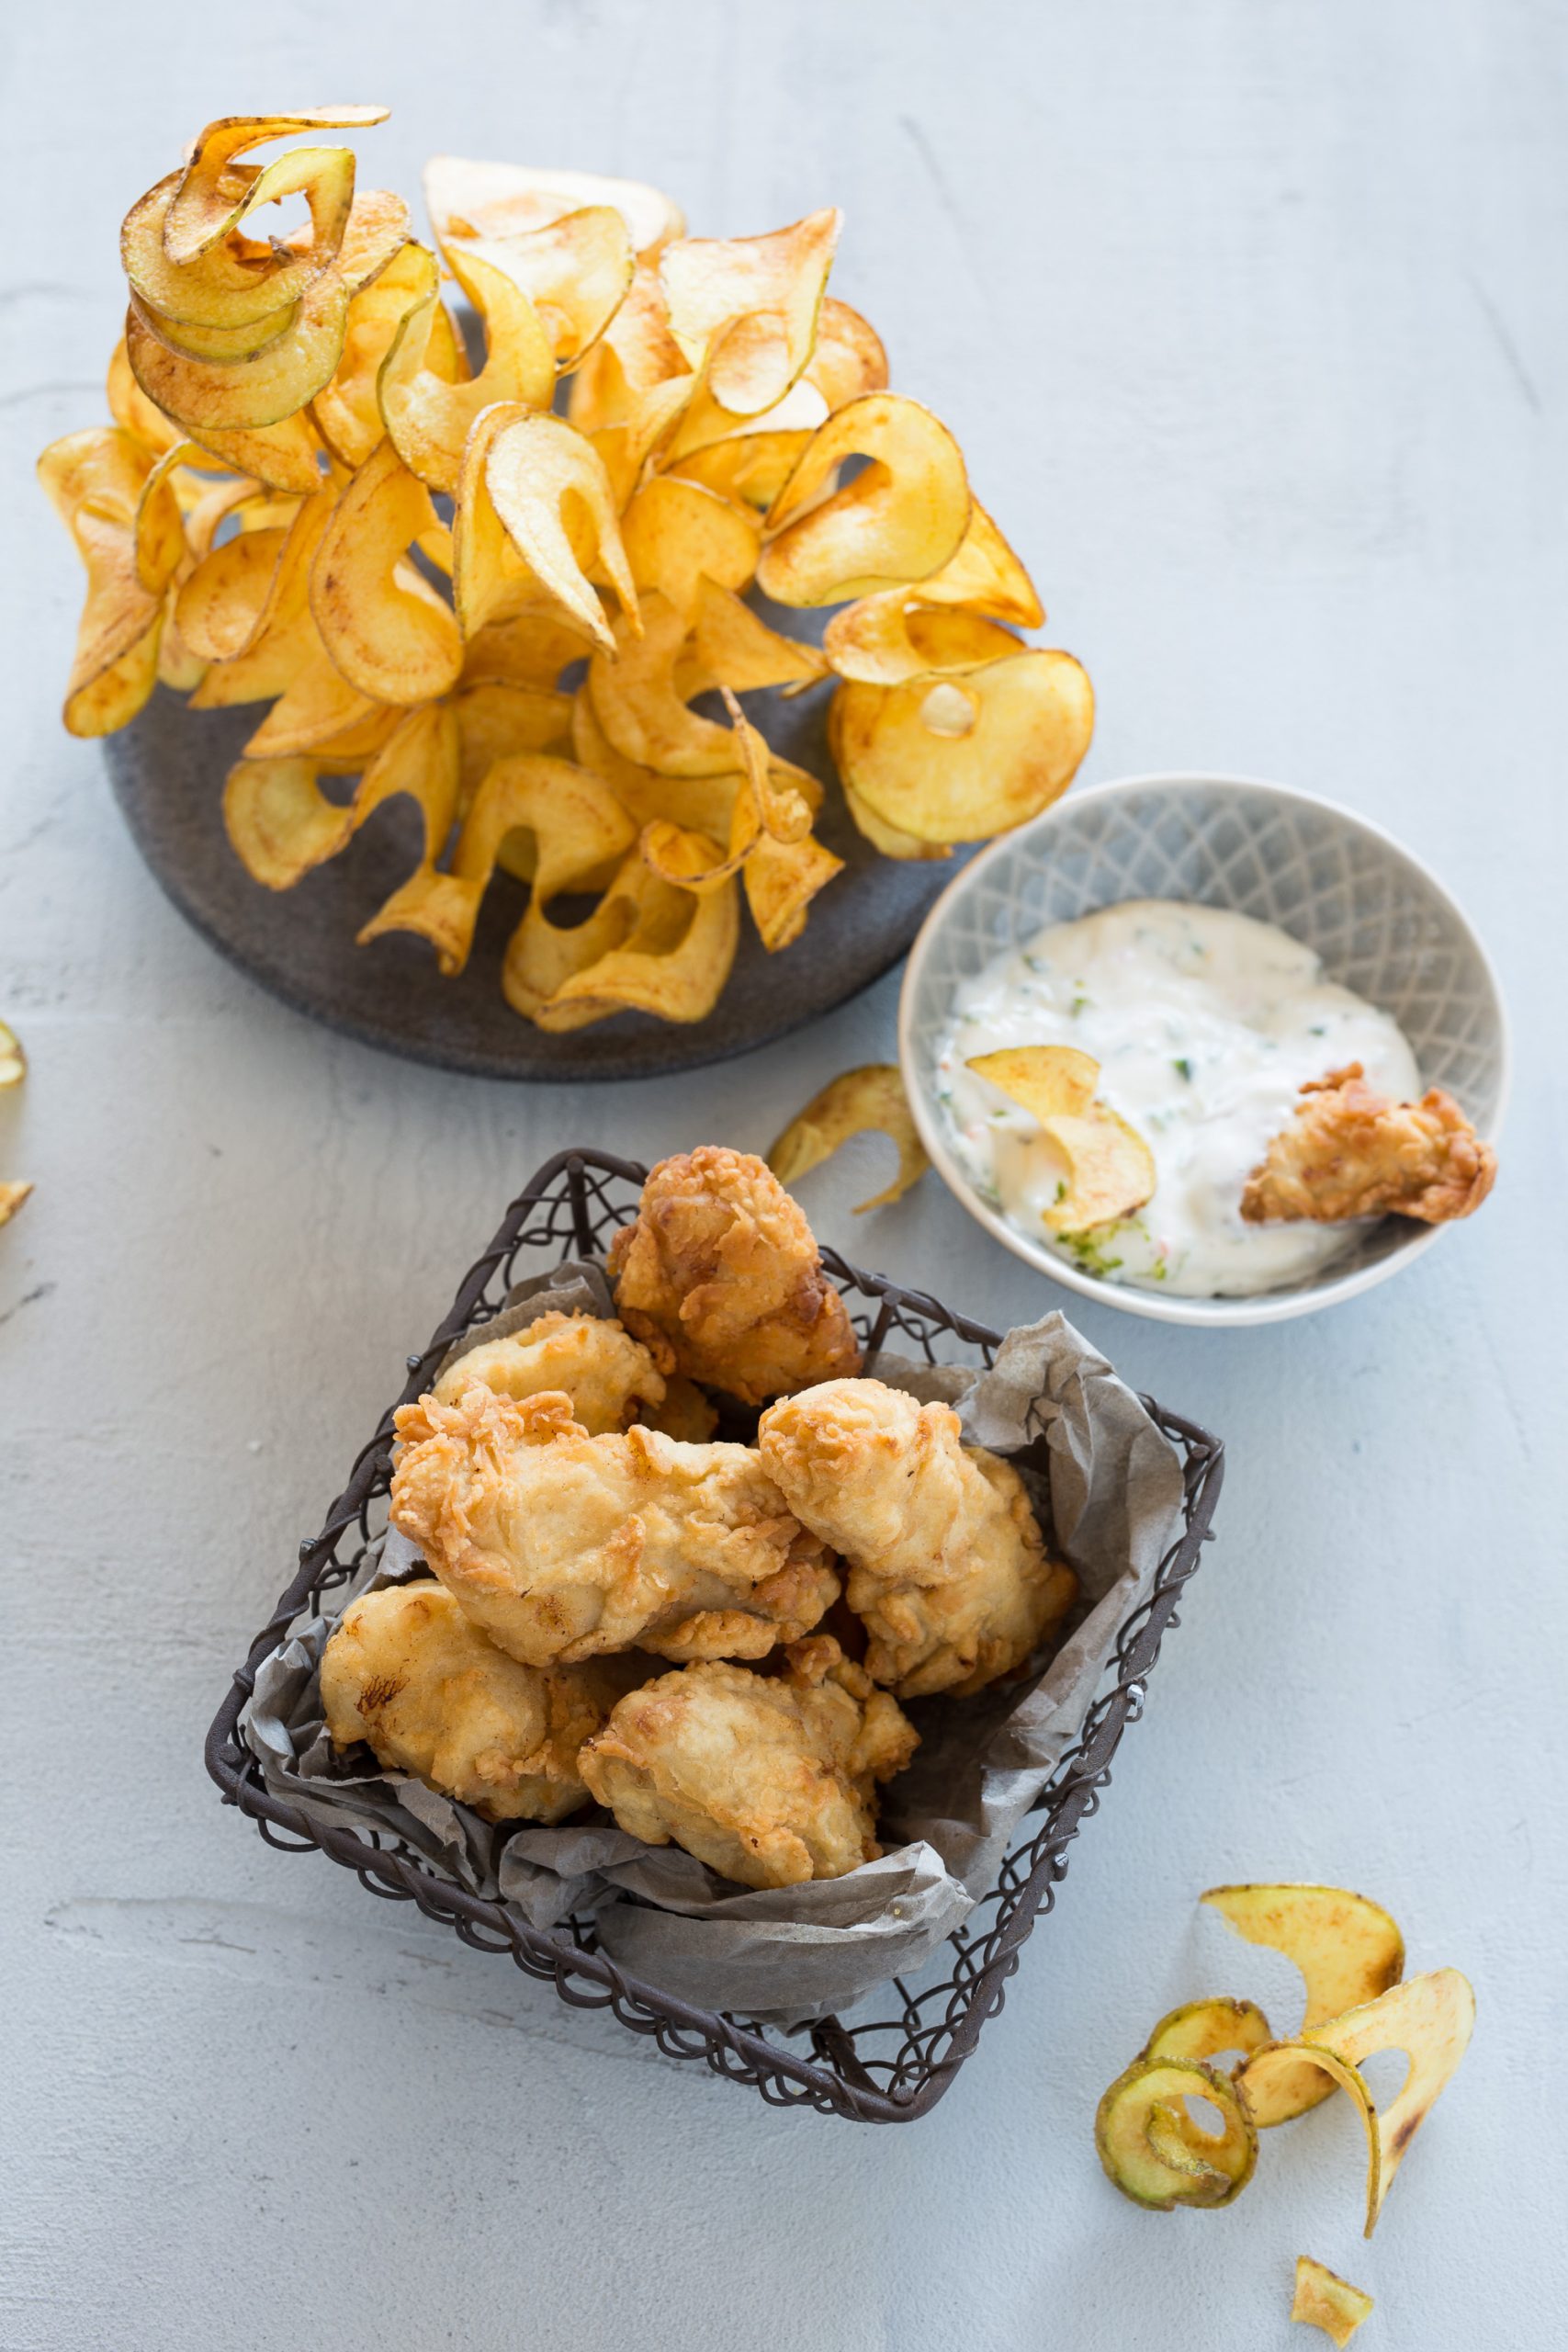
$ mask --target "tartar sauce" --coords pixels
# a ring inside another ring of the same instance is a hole
[[[1402,1101],[1419,1095],[1420,1080],[1409,1044],[1392,1018],[1323,975],[1319,956],[1275,927],[1227,910],[1154,899],[1131,901],[1042,931],[1022,951],[1001,956],[959,989],[939,1058],[939,1095],[959,1159],[981,1195],[1021,1232],[1106,1279],[1187,1295],[1240,1295],[1270,1290],[1315,1272],[1346,1250],[1358,1227],[1302,1222],[1249,1226],[1239,1216],[1244,1181],[1292,1116],[1302,1083],[1357,1060],[1371,1085]],[[1004,1046],[1071,1044],[1100,1062],[1100,1099],[1139,1130],[1153,1154],[1158,1179],[1153,1197],[1134,1216],[1074,1236],[1051,1236],[1042,1218],[1057,1199],[1064,1162],[1028,1114],[964,1067],[968,1059]]]

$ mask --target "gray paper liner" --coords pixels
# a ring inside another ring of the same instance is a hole
[[[913,1763],[883,1791],[879,1831],[885,1855],[839,1878],[775,1890],[740,1890],[674,1845],[655,1849],[589,1815],[557,1826],[491,1824],[410,1776],[337,1755],[323,1727],[319,1693],[319,1657],[343,1610],[359,1594],[422,1570],[420,1554],[393,1529],[372,1547],[353,1583],[332,1593],[333,1614],[299,1621],[260,1667],[243,1729],[271,1792],[319,1822],[356,1823],[410,1849],[480,1896],[502,1902],[536,1930],[592,1915],[601,1945],[616,1964],[696,2006],[794,2026],[850,2007],[886,1978],[919,1968],[989,1887],[1026,1815],[1080,1729],[1122,1624],[1150,1590],[1160,1560],[1179,1534],[1184,1493],[1179,1456],[1124,1384],[1059,1312],[1008,1333],[992,1371],[928,1366],[883,1352],[866,1371],[919,1397],[953,1400],[969,1439],[1011,1456],[1050,1516],[1055,1544],[1079,1573],[1086,1613],[1035,1680],[994,1688],[972,1699],[916,1701],[908,1711],[922,1737]],[[600,1264],[572,1261],[513,1291],[502,1312],[450,1350],[442,1369],[468,1344],[522,1328],[548,1308],[608,1312],[610,1295]]]

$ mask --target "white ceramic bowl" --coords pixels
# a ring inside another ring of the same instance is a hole
[[[1445,1086],[1489,1140],[1500,1134],[1509,1085],[1509,1039],[1501,992],[1484,949],[1461,911],[1421,863],[1375,826],[1328,801],[1272,783],[1190,773],[1132,777],[1070,793],[1039,818],[993,843],[964,866],[929,913],[910,956],[900,1001],[899,1053],[915,1118],[936,1169],[970,1214],[1012,1253],[1065,1287],[1135,1315],[1192,1326],[1256,1326],[1308,1313],[1366,1291],[1433,1247],[1445,1230],[1391,1217],[1371,1224],[1352,1251],[1328,1269],[1286,1287],[1248,1297],[1175,1297],[1092,1276],[1016,1229],[979,1198],[957,1159],[935,1094],[935,1060],[956,988],[1002,952],[1020,946],[1042,928],[1134,898],[1164,898],[1207,903],[1273,923],[1319,954],[1329,976],[1392,1014],[1409,1038],[1425,1084]]]

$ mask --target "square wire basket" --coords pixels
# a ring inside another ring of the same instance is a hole
[[[299,1569],[235,1675],[206,1739],[206,1766],[228,1802],[251,1816],[268,1843],[287,1852],[318,1850],[355,1871],[370,1894],[413,1903],[475,1949],[509,1957],[525,1973],[551,1983],[570,2007],[610,2010],[629,2030],[653,2037],[667,2056],[701,2060],[725,2079],[754,2087],[770,2102],[872,2122],[909,2121],[928,2112],[945,2093],[1003,1997],[1036,1918],[1052,1909],[1074,1837],[1095,1812],[1124,1730],[1141,1715],[1146,1683],[1209,1531],[1223,1474],[1223,1443],[1212,1434],[1144,1396],[1145,1407],[1184,1460],[1183,1531],[1161,1561],[1151,1593],[1122,1623],[1100,1687],[1077,1743],[1066,1752],[1033,1809],[1039,1825],[1003,1861],[995,1884],[947,1940],[952,1962],[938,1982],[891,1981],[886,2014],[851,2024],[830,2015],[792,2038],[753,2020],[695,2007],[618,1968],[598,1947],[592,1917],[541,1931],[376,1832],[316,1824],[269,1792],[239,1725],[259,1665],[296,1620],[351,1579],[387,1522],[395,1405],[382,1418],[318,1535],[301,1544]],[[397,1404],[415,1399],[455,1337],[497,1313],[514,1282],[567,1258],[593,1255],[635,1215],[645,1168],[585,1148],[557,1155],[513,1204],[492,1242],[465,1277],[448,1314],[423,1351],[408,1359],[409,1379]],[[867,1351],[899,1340],[930,1362],[991,1361],[1002,1335],[823,1250]]]

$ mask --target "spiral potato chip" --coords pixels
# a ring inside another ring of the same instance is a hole
[[[556,376],[550,345],[527,294],[480,251],[463,249],[453,259],[454,274],[486,323],[487,357],[479,376],[459,382],[442,373],[446,361],[434,257],[424,255],[425,291],[404,314],[378,374],[378,401],[387,431],[409,470],[431,488],[449,493],[457,492],[469,430],[483,410],[498,401],[518,401],[532,409],[548,409]]]
[[[308,872],[341,851],[376,809],[399,794],[415,798],[423,817],[426,860],[433,861],[446,839],[457,806],[457,724],[450,712],[434,705],[405,714],[387,742],[367,764],[353,799],[345,805],[331,801],[319,790],[318,775],[336,763],[311,755],[243,760],[231,772],[225,785],[223,816],[230,840],[254,878],[276,891],[292,888]]]
[[[902,1076],[896,1065],[871,1065],[844,1071],[820,1090],[773,1142],[766,1156],[767,1163],[783,1184],[789,1188],[857,1134],[876,1129],[893,1140],[898,1155],[898,1174],[886,1189],[856,1205],[856,1215],[896,1202],[919,1180],[931,1163],[915,1125]]]
[[[627,562],[608,475],[593,447],[567,422],[547,413],[510,420],[491,440],[485,460],[485,490],[515,554],[525,568],[524,578],[568,621],[582,628],[603,650],[612,650],[617,640],[584,567],[585,559],[598,560],[621,601],[622,625],[634,638],[642,628],[636,586]]]
[[[378,701],[412,704],[442,694],[457,683],[462,668],[462,639],[453,611],[407,560],[407,548],[437,519],[427,491],[408,468],[389,437],[355,475],[327,520],[310,571],[310,609],[331,661],[351,686]]]
[[[770,510],[764,526],[771,536],[759,568],[760,586],[778,602],[804,606],[833,603],[928,577],[957,554],[970,522],[971,502],[964,460],[947,427],[919,402],[886,391],[866,394],[838,410],[818,431]],[[830,475],[852,455],[873,460],[854,481],[819,503],[812,503]]]
[[[960,842],[990,837],[1040,813],[1066,790],[1087,752],[1093,726],[1093,695],[1082,666],[1064,652],[1029,649],[954,679],[919,677],[891,687],[844,683],[836,694],[838,753],[844,781],[878,816],[921,838],[939,842]]]
[[[446,977],[458,975],[468,960],[481,899],[509,834],[531,836],[531,854],[519,861],[533,882],[535,901],[542,907],[564,891],[591,889],[606,883],[633,840],[634,826],[602,782],[567,762],[537,754],[505,757],[491,764],[468,810],[448,871],[436,871],[429,843],[423,865],[361,931],[362,942],[399,929],[428,939]]]
[[[880,855],[922,861],[1022,820],[1066,786],[1088,743],[1093,701],[1077,665],[1015,637],[1043,618],[1030,576],[971,488],[962,452],[937,417],[888,387],[887,354],[869,319],[826,290],[843,222],[830,205],[762,236],[693,238],[671,198],[640,183],[445,155],[424,175],[434,250],[394,191],[361,187],[346,134],[374,127],[386,109],[347,107],[220,118],[130,207],[119,233],[130,309],[106,381],[112,426],[54,445],[39,469],[86,565],[89,584],[65,715],[76,733],[129,723],[160,682],[204,710],[259,706],[223,801],[234,848],[259,883],[283,888],[341,849],[389,798],[413,797],[425,826],[419,865],[359,933],[422,933],[446,975],[461,971],[496,867],[532,891],[508,953],[502,986],[522,1016],[564,1032],[628,1008],[679,1022],[704,1018],[734,962],[742,900],[767,952],[787,950],[843,863],[815,834],[823,785],[774,756],[733,697],[807,693],[836,675],[827,729],[849,817]],[[780,632],[758,611],[756,592],[801,609],[840,604],[823,647]],[[566,874],[600,901],[583,924],[558,926],[546,901]],[[473,358],[441,291],[443,262],[479,319]],[[728,725],[700,706],[716,690],[729,701]],[[356,776],[351,798],[321,785]]]

